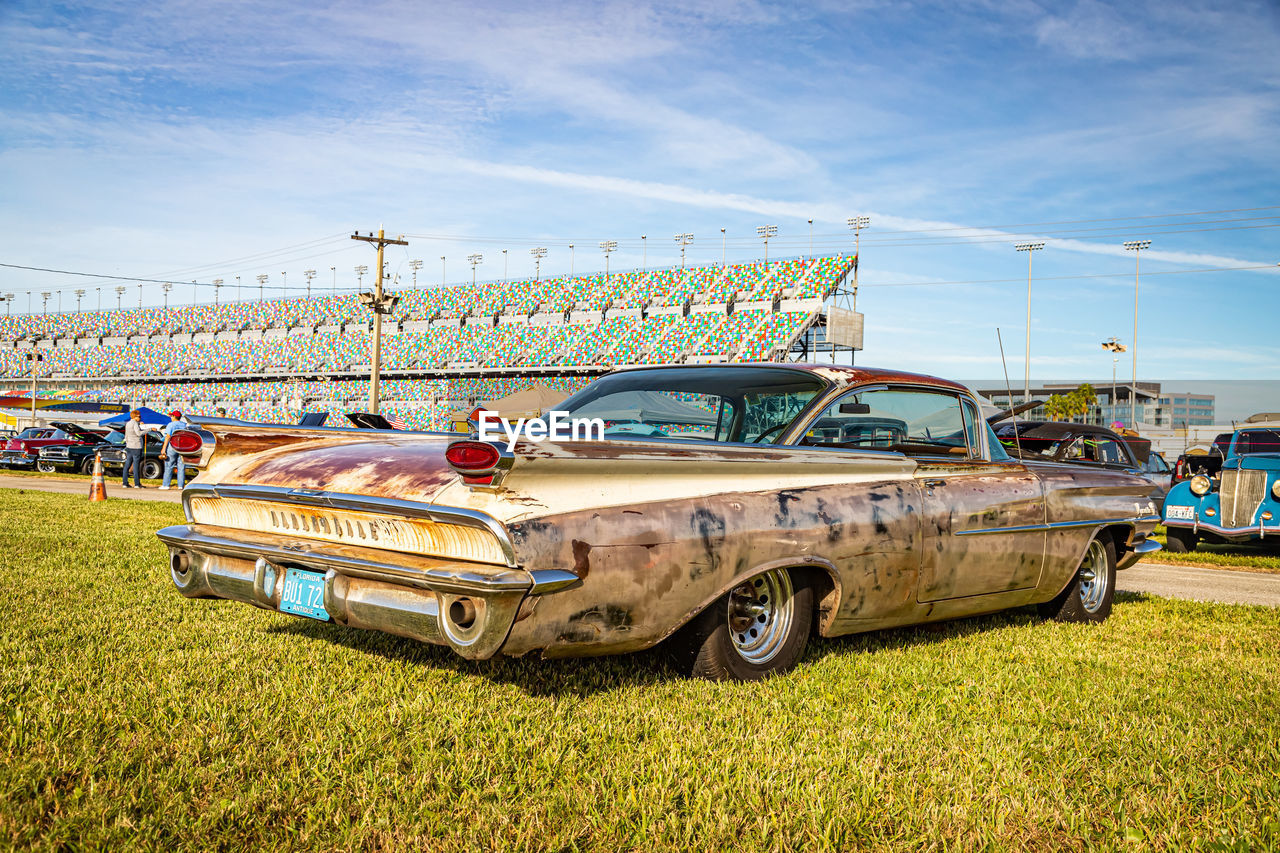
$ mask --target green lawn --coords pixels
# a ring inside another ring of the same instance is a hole
[[[1263,542],[1237,545],[1229,545],[1198,543],[1194,552],[1179,554],[1162,551],[1142,558],[1147,562],[1184,564],[1213,568],[1234,569],[1262,573],[1280,573],[1280,542]],[[1162,545],[1167,542],[1164,525],[1158,525],[1154,536]]]
[[[683,680],[652,654],[605,660],[466,662],[441,649],[220,602],[184,600],[173,592],[154,529],[181,518],[176,505],[129,501],[88,504],[80,497],[0,489],[0,846],[52,849],[540,850],[1068,849],[1280,848],[1280,610],[1124,597],[1105,626],[1043,624],[1028,611],[817,643],[795,673],[758,686]]]

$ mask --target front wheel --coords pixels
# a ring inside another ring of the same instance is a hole
[[[715,680],[757,681],[789,670],[798,662],[807,644],[812,625],[814,606],[812,587],[804,577],[783,569],[774,569],[754,576],[728,592],[696,617],[685,629],[685,644],[692,676]]]
[[[47,474],[56,473],[56,466],[51,462],[41,460],[36,463],[36,467],[39,472]]]
[[[142,479],[156,479],[160,477],[162,469],[160,463],[153,459],[147,459],[142,462],[141,469],[141,475]]]
[[[1040,605],[1039,610],[1043,617],[1063,622],[1099,623],[1107,619],[1111,611],[1114,595],[1117,563],[1114,542],[1110,537],[1104,534],[1090,542],[1083,559],[1071,583],[1055,598]]]
[[[1168,528],[1166,534],[1166,543],[1168,552],[1175,554],[1187,553],[1196,550],[1198,538],[1195,533],[1181,529],[1173,528]]]

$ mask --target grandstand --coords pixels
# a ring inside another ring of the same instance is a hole
[[[794,351],[812,352],[825,317],[822,308],[853,268],[853,257],[837,256],[711,266],[423,288],[398,292],[402,300],[383,329],[383,409],[420,428],[444,428],[449,412],[526,387],[534,379],[570,394],[604,371],[631,365],[785,360]],[[360,411],[367,398],[370,351],[370,317],[355,294],[200,306],[26,315],[0,318],[0,376],[16,394],[26,392],[30,349],[41,352],[41,390],[95,400],[122,401],[208,414],[222,407],[230,417],[293,423],[300,410]]]

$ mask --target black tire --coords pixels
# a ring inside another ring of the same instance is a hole
[[[1038,606],[1042,617],[1062,622],[1083,623],[1099,623],[1105,621],[1110,614],[1114,598],[1117,560],[1114,542],[1109,535],[1103,534],[1090,542],[1081,564],[1071,581],[1057,597]]]
[[[93,474],[94,461],[95,461],[93,457],[86,457],[80,464],[78,469],[80,474],[89,475]]]
[[[156,479],[160,477],[162,472],[162,468],[159,462],[153,459],[143,459],[141,466],[141,475],[142,479]]]
[[[41,460],[42,461],[37,461],[36,466],[38,472],[48,474],[55,473],[57,469],[53,463]]]
[[[795,666],[806,648],[813,622],[814,610],[813,589],[804,574],[777,568],[753,577],[720,598],[692,620],[679,637],[676,650],[692,676],[714,680],[755,681],[785,672]]]
[[[1192,532],[1176,528],[1168,528],[1166,534],[1166,550],[1170,553],[1176,554],[1189,553],[1196,549],[1198,542],[1198,537]]]

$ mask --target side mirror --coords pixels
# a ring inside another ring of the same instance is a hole
[[[869,414],[871,410],[869,404],[858,402],[852,402],[848,403],[842,403],[838,406],[840,414],[857,415]]]

